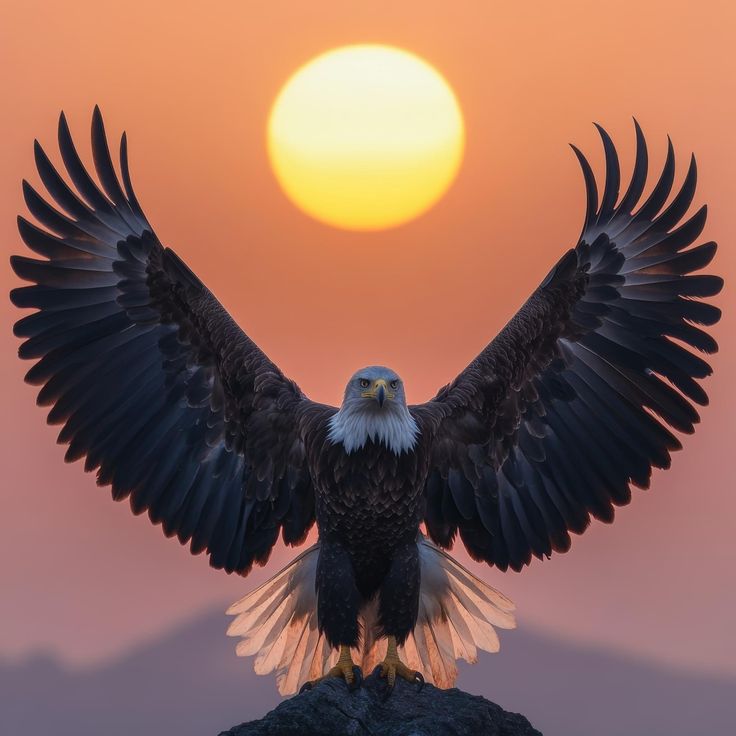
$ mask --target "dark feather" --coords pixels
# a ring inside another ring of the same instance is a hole
[[[638,203],[646,184],[648,161],[646,142],[635,120],[636,154],[631,182],[617,205],[620,181],[618,156],[609,135],[598,125],[607,162],[601,203],[594,174],[583,153],[573,147],[582,169],[586,194],[586,217],[578,246],[567,252],[501,333],[453,382],[428,403],[411,409],[433,442],[431,468],[425,492],[427,529],[436,542],[448,547],[457,528],[472,557],[518,570],[533,558],[569,548],[569,532],[582,533],[592,517],[611,522],[614,506],[630,502],[630,485],[648,487],[653,467],[668,468],[671,452],[681,446],[668,427],[690,433],[700,418],[693,404],[706,405],[708,397],[698,381],[711,373],[709,365],[686,346],[712,354],[718,348],[713,337],[693,324],[713,325],[721,315],[719,309],[697,299],[717,295],[723,284],[719,277],[692,273],[710,264],[717,247],[712,242],[690,248],[705,226],[706,207],[681,224],[693,200],[698,175],[693,157],[682,185],[662,211],[674,188],[675,156],[670,140],[662,173],[644,204]],[[472,443],[483,440],[483,453]],[[473,484],[473,495],[466,493],[465,486]]]
[[[148,512],[152,522],[162,524],[167,535],[191,542],[193,551],[208,550],[213,565],[246,574],[254,561],[265,561],[283,520],[288,518],[287,542],[301,541],[314,520],[314,501],[300,431],[300,416],[311,403],[242,332],[219,303],[175,253],[159,244],[135,197],[130,179],[125,138],[120,143],[122,186],[115,171],[99,109],[95,108],[92,123],[92,152],[100,189],[81,162],[62,113],[59,123],[59,148],[73,188],[64,181],[38,142],[35,146],[36,165],[49,196],[48,202],[25,182],[23,191],[30,211],[46,230],[19,217],[19,231],[27,246],[47,260],[15,256],[10,261],[18,276],[34,285],[13,290],[10,297],[16,305],[39,310],[17,321],[14,332],[25,339],[19,350],[21,357],[37,360],[26,380],[42,386],[38,403],[50,406],[49,423],[65,423],[58,438],[69,445],[66,460],[85,459],[85,469],[98,469],[98,484],[111,484],[114,499],[129,498],[134,513]],[[254,468],[260,468],[258,494],[264,509],[279,508],[279,515],[251,516],[245,493]],[[281,417],[279,421],[257,421],[260,415]],[[298,481],[288,485],[279,481],[287,474]],[[255,436],[249,426],[261,427]]]

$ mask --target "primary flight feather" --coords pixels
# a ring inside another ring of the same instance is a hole
[[[666,468],[680,443],[673,431],[691,433],[707,397],[699,382],[711,369],[697,353],[715,353],[717,344],[704,328],[718,322],[720,310],[703,300],[721,290],[721,278],[693,273],[709,265],[717,246],[712,241],[692,247],[705,225],[705,206],[683,222],[695,194],[696,168],[693,158],[682,185],[672,196],[675,164],[671,143],[662,172],[650,194],[642,201],[648,170],[646,142],[637,124],[634,172],[622,196],[617,151],[600,126],[607,170],[601,197],[589,163],[577,149],[587,192],[587,211],[581,235],[503,330],[463,372],[427,403],[407,407],[402,379],[387,367],[371,366],[357,371],[348,383],[339,409],[310,401],[248,337],[186,264],[157,238],[133,193],[124,134],[120,150],[121,182],[114,169],[98,108],[91,123],[96,184],[79,158],[63,114],[59,123],[59,146],[70,187],[36,142],[36,162],[49,202],[24,181],[26,205],[41,227],[19,217],[20,237],[42,259],[13,256],[14,272],[31,283],[10,293],[15,305],[37,310],[16,322],[21,357],[36,361],[25,379],[41,387],[37,403],[51,407],[47,421],[63,425],[58,440],[69,445],[66,460],[81,459],[113,493],[197,552],[206,551],[213,566],[246,575],[254,563],[265,564],[279,536],[289,545],[300,545],[316,520],[319,541],[264,585],[230,608],[239,654],[256,655],[256,671],[277,673],[281,692],[291,692],[324,676],[339,676],[355,687],[363,670],[379,663],[379,641],[389,639],[380,670],[392,687],[396,676],[448,685],[455,681],[457,657],[474,661],[478,649],[497,650],[495,627],[513,627],[513,604],[444,553],[459,538],[473,558],[506,570],[569,548],[571,532],[582,533],[592,517],[611,522],[614,506],[629,503],[632,485],[647,487],[653,467]]]

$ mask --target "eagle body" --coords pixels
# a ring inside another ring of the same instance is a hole
[[[67,461],[81,460],[103,486],[196,553],[206,552],[213,567],[246,576],[254,565],[265,565],[276,543],[302,545],[316,521],[319,539],[276,575],[231,608],[239,654],[254,655],[257,672],[276,672],[283,694],[334,669],[349,682],[354,656],[364,668],[375,664],[380,641],[387,636],[385,667],[389,677],[402,672],[396,645],[412,667],[440,685],[454,682],[457,658],[475,661],[478,650],[497,651],[496,627],[513,627],[513,604],[450,557],[446,550],[461,542],[471,557],[506,572],[570,549],[572,535],[584,533],[594,519],[610,524],[616,507],[630,503],[633,487],[648,488],[653,468],[668,468],[683,434],[692,434],[708,397],[701,383],[712,371],[704,357],[718,349],[708,329],[720,319],[720,310],[707,300],[722,289],[722,278],[702,272],[716,255],[715,242],[696,243],[706,224],[705,205],[691,213],[698,173],[693,157],[678,188],[673,144],[669,143],[662,171],[648,188],[648,146],[638,123],[632,178],[623,186],[618,156],[610,136],[598,126],[606,164],[601,188],[586,158],[575,148],[584,178],[586,207],[582,231],[500,333],[454,379],[423,404],[407,405],[403,381],[391,369],[370,365],[351,376],[339,408],[312,402],[235,322],[224,307],[176,253],[158,239],[133,190],[124,133],[116,172],[99,109],[94,110],[91,134],[94,171],[90,173],[78,153],[63,113],[57,131],[64,176],[35,142],[36,169],[48,195],[23,182],[24,198],[34,221],[18,217],[20,237],[36,257],[12,256],[10,265],[26,284],[10,292],[15,306],[30,310],[15,325],[20,357],[34,362],[25,379],[39,389],[37,404],[49,407],[48,422],[60,425]]]
[[[387,553],[408,541],[416,541],[421,515],[424,485],[429,466],[427,448],[420,442],[415,449],[398,455],[383,445],[370,441],[362,448],[348,454],[341,445],[335,445],[324,439],[321,449],[316,448],[322,438],[319,432],[315,438],[306,438],[308,457],[315,459],[315,465],[310,464],[315,484],[316,519],[320,537],[344,544],[362,565],[361,553],[366,555],[365,564],[371,565],[372,554]]]
[[[315,509],[321,547],[316,583],[320,606],[318,616],[319,626],[333,645],[346,644],[355,648],[359,639],[358,618],[360,611],[378,594],[381,629],[403,643],[416,624],[419,589],[417,543],[422,512],[423,492],[429,465],[428,443],[420,433],[409,449],[397,453],[381,440],[368,438],[362,446],[348,452],[343,443],[330,439],[330,421],[334,415],[305,437],[306,452],[315,489]],[[338,574],[341,584],[336,587],[330,583]],[[346,598],[346,589],[358,594]],[[341,629],[347,609],[347,626]]]

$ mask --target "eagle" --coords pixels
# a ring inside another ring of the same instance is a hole
[[[680,187],[674,187],[675,155],[670,141],[661,173],[644,197],[648,168],[647,144],[637,121],[634,169],[623,193],[618,155],[610,136],[598,125],[606,162],[602,194],[587,158],[573,146],[583,172],[587,207],[581,234],[505,327],[458,376],[425,403],[408,406],[402,377],[378,364],[359,369],[349,379],[339,408],[311,401],[248,336],[183,260],[158,239],[132,190],[125,133],[116,174],[99,108],[95,108],[90,132],[95,178],[82,163],[62,112],[57,130],[64,177],[36,141],[35,161],[47,198],[23,181],[24,200],[36,223],[19,216],[19,236],[39,258],[16,255],[10,260],[17,276],[31,283],[10,292],[14,305],[35,310],[15,323],[20,358],[34,361],[25,379],[39,388],[38,405],[49,406],[48,423],[59,424],[66,462],[80,460],[112,494],[197,553],[206,552],[212,567],[246,576],[255,565],[265,565],[276,542],[300,546],[316,523],[317,541],[280,572],[229,609],[239,655],[254,655],[257,673],[275,672],[281,693],[291,693],[329,677],[342,678],[352,689],[360,685],[363,670],[377,664],[389,690],[399,678],[448,686],[456,679],[456,659],[476,660],[478,650],[498,650],[497,628],[514,627],[513,602],[455,561],[447,552],[459,540],[472,558],[505,571],[569,550],[572,534],[581,534],[594,519],[611,523],[615,507],[629,504],[632,487],[647,488],[653,468],[667,468],[681,441],[675,433],[691,433],[708,398],[700,383],[712,370],[702,356],[718,349],[705,328],[719,321],[720,310],[703,299],[719,293],[723,279],[701,273],[717,252],[714,241],[695,245],[707,220],[705,205],[686,219],[697,187],[694,157]]]

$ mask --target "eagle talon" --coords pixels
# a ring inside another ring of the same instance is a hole
[[[409,682],[419,684],[418,692],[424,685],[424,678],[421,673],[410,668],[400,660],[397,650],[397,645],[395,637],[389,635],[387,653],[384,660],[377,669],[380,678],[385,678],[387,682],[387,690],[384,696],[384,700],[391,694],[394,688],[397,676]]]
[[[318,684],[328,679],[335,678],[340,678],[344,679],[350,692],[359,688],[363,680],[361,668],[353,663],[349,646],[341,645],[339,659],[335,666],[330,669],[326,674],[321,677],[311,681],[305,682],[299,690],[299,694],[311,690]]]
[[[352,668],[353,678],[353,682],[348,684],[348,690],[351,692],[358,690],[361,686],[363,682],[363,676],[361,668],[357,665],[353,665]]]

